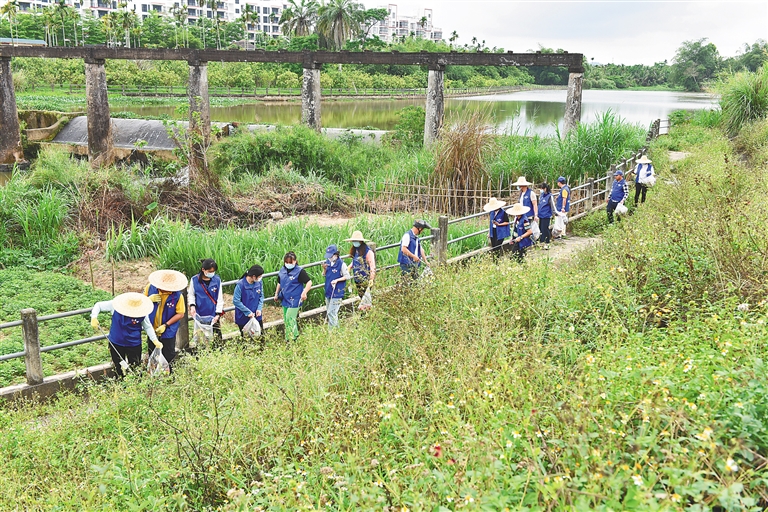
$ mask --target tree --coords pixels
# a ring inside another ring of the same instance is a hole
[[[215,11],[216,24],[217,42],[217,49],[221,49],[220,36],[220,25],[218,21],[219,19],[218,10],[218,0],[206,0],[206,6],[211,10],[211,16],[213,17]]]
[[[674,61],[672,72],[672,79],[675,84],[684,87],[686,91],[697,92],[701,91],[705,82],[714,78],[720,66],[720,55],[714,43],[707,43],[707,37],[696,41],[685,41],[678,49]]]
[[[360,29],[360,38],[362,41],[361,49],[365,49],[366,45],[371,29],[378,23],[386,19],[389,13],[388,13],[387,9],[381,8],[376,8],[372,9],[359,10],[358,13],[359,18],[358,22]],[[376,34],[374,37],[378,37]]]
[[[78,47],[78,38],[77,31],[78,22],[80,19],[80,15],[78,11],[73,8],[68,10],[69,18],[73,22],[74,40],[74,45]]]
[[[243,24],[243,32],[244,44],[246,51],[249,43],[248,32],[248,26],[254,21],[255,17],[255,12],[252,5],[246,4],[243,9],[241,15],[240,20]],[[255,41],[254,43],[254,50],[255,48]]]
[[[9,22],[10,35],[12,45],[15,45],[14,37],[13,26],[15,20],[19,9],[19,5],[17,0],[9,0],[6,4],[0,7],[0,20],[4,16],[8,18]],[[18,28],[17,30],[17,38],[18,36]]]
[[[459,38],[459,35],[456,30],[452,31],[451,35],[449,39],[451,49],[453,47],[453,43]]]
[[[425,28],[428,22],[428,20],[426,16],[422,16],[418,23],[422,28],[423,29]]]
[[[333,48],[338,50],[342,49],[347,41],[351,39],[354,34],[359,33],[359,12],[364,7],[352,0],[329,0],[328,4],[324,4],[319,8],[317,27]]]
[[[768,44],[764,39],[759,39],[752,45],[744,43],[744,53],[738,57],[738,61],[744,69],[754,72],[758,70],[768,59]]]
[[[301,0],[297,4],[296,0],[288,0],[288,7],[283,10],[280,22],[284,35],[289,36],[298,36],[303,37],[311,34],[314,26],[317,21],[319,5],[315,0]]]
[[[59,0],[55,7],[55,11],[56,15],[61,22],[62,38],[62,45],[66,47],[65,22],[66,18],[68,18],[68,7],[65,0]]]

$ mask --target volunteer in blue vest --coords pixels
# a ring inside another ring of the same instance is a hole
[[[527,215],[533,220],[538,221],[538,204],[536,195],[529,187],[533,185],[532,183],[528,182],[525,176],[520,176],[516,182],[511,185],[517,186],[520,191],[519,203],[529,208],[529,212]]]
[[[419,237],[425,229],[431,229],[431,227],[425,220],[416,220],[412,228],[403,235],[397,261],[400,266],[402,276],[417,279],[419,269],[422,263],[428,267],[427,256]]]
[[[551,241],[551,224],[555,203],[554,198],[549,185],[545,182],[540,184],[540,190],[538,206],[539,225],[541,233],[539,240],[542,243],[545,250],[549,250],[549,244]]]
[[[624,204],[629,194],[628,184],[624,178],[623,171],[619,170],[614,172],[614,181],[609,196],[606,200],[607,204],[606,210],[609,224],[614,222],[614,212],[619,204]]]
[[[312,281],[306,271],[301,267],[297,265],[297,256],[291,251],[284,256],[284,264],[278,273],[278,282],[274,298],[276,304],[280,303],[283,308],[283,312],[285,331],[285,339],[288,342],[298,339],[299,333],[297,320],[300,306],[307,299],[307,295],[312,285]]]
[[[201,268],[200,272],[191,278],[187,294],[189,303],[189,316],[193,318],[197,315],[204,317],[213,317],[213,329],[215,338],[221,340],[222,335],[220,321],[223,311],[224,306],[221,279],[216,273],[218,269],[216,261],[212,259],[205,259],[201,261]]]
[[[349,266],[356,288],[357,293],[361,299],[369,287],[373,285],[376,273],[375,251],[368,246],[369,241],[364,238],[361,231],[355,230],[351,237],[344,241],[351,242],[350,255],[352,260]]]
[[[263,315],[262,315],[264,300],[262,278],[264,271],[262,267],[258,265],[252,265],[236,284],[233,297],[233,304],[235,307],[235,322],[238,326],[242,335],[244,326],[252,319],[255,318],[263,331]]]
[[[530,212],[529,207],[525,206],[520,203],[516,203],[508,212],[510,215],[514,216],[513,227],[512,251],[519,262],[523,261],[526,252],[533,244],[531,224],[532,220],[529,214]]]
[[[567,219],[567,215],[570,210],[571,198],[571,192],[570,188],[567,184],[567,180],[564,176],[560,176],[557,181],[558,190],[555,206],[555,214],[561,216],[565,216]],[[565,237],[565,227],[559,236],[560,237]]]
[[[184,298],[181,292],[187,287],[188,282],[186,277],[180,272],[173,270],[159,270],[150,274],[148,278],[149,284],[144,288],[144,293],[154,304],[153,310],[149,315],[149,319],[153,326],[155,332],[159,337],[163,355],[171,367],[176,355],[176,334],[185,311],[185,305]],[[148,341],[148,350],[151,354],[152,349]]]
[[[647,181],[652,178],[655,182],[655,173],[652,165],[652,161],[644,154],[637,160],[634,172],[635,176],[635,190],[634,203],[637,207],[639,198],[643,204],[646,199],[646,195],[648,188]]]
[[[323,264],[323,273],[325,280],[325,296],[326,302],[328,323],[330,328],[338,327],[338,315],[343,299],[345,293],[346,283],[350,276],[347,266],[343,263],[337,246],[334,244],[327,247],[325,256],[326,260]]]
[[[117,375],[122,379],[130,366],[136,367],[141,363],[142,346],[141,331],[145,331],[156,347],[162,347],[147,315],[153,311],[153,303],[144,295],[133,291],[116,296],[113,300],[98,302],[94,305],[91,314],[91,324],[95,331],[100,329],[98,318],[99,312],[112,313],[111,325],[108,337],[110,353]]]
[[[507,213],[503,208],[507,203],[492,196],[487,204],[483,206],[484,211],[489,212],[489,235],[492,251],[496,252],[500,251],[504,240],[511,235],[510,221]]]

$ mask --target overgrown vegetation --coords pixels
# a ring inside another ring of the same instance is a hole
[[[720,85],[722,117],[726,133],[732,136],[738,134],[742,127],[749,122],[765,118],[768,113],[768,65],[765,65],[755,72],[742,72],[730,77]]]

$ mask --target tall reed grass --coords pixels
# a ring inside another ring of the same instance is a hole
[[[751,121],[765,118],[768,113],[768,65],[765,65],[755,72],[740,72],[720,83],[719,88],[721,95],[720,103],[725,131],[730,136],[735,136],[745,124]]]

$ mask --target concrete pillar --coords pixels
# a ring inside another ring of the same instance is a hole
[[[429,69],[427,94],[426,103],[426,112],[424,138],[424,145],[429,146],[437,139],[439,132],[443,124],[444,116],[444,65],[433,69]]]
[[[188,95],[189,105],[189,123],[190,163],[196,170],[207,170],[207,165],[205,155],[210,144],[211,129],[210,118],[210,110],[207,75],[207,62],[195,61],[189,61]]]
[[[107,93],[107,84],[105,70],[105,60],[85,58],[85,75],[87,111],[88,150],[89,158],[93,166],[107,165],[111,163],[112,155],[112,141],[111,124]]]
[[[23,150],[21,143],[20,128],[12,76],[10,57],[0,57],[0,170],[10,170],[15,163],[24,161]]]
[[[321,127],[321,93],[320,70],[320,65],[313,64],[308,67],[306,65],[303,70],[302,93],[302,122],[320,133]]]
[[[572,72],[569,75],[564,123],[564,133],[567,133],[579,125],[581,118],[582,92],[583,72],[576,73]]]
[[[35,385],[43,383],[44,375],[40,353],[38,322],[35,309],[22,309],[21,313],[23,337],[24,336],[26,376],[28,385]]]

